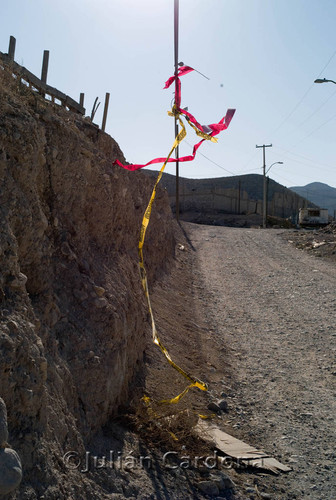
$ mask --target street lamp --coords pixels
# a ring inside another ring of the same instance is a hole
[[[278,164],[283,164],[283,162],[279,161],[281,162],[275,162],[272,164],[270,166],[266,171],[266,175],[268,171],[269,173],[269,171],[273,165]]]
[[[332,80],[328,79],[324,79],[326,78],[322,79],[317,79],[313,82],[316,83],[323,83],[330,82],[336,84],[336,82]]]
[[[275,162],[272,164],[270,166],[266,171],[264,169],[264,178],[263,187],[264,191],[263,196],[264,203],[263,212],[263,227],[266,228],[267,226],[267,213],[268,195],[268,191],[269,177],[266,178],[266,175],[272,167],[273,165],[278,164],[283,164],[283,162],[279,161],[280,162]]]

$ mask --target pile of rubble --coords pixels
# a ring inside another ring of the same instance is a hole
[[[326,258],[335,262],[336,262],[336,223],[335,221],[322,228],[305,230],[307,229],[290,231],[290,233],[286,233],[287,240],[298,248],[309,252],[318,257]]]

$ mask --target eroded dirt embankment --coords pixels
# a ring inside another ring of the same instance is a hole
[[[145,419],[137,435],[122,425],[110,424],[110,418],[129,398],[129,386],[141,366],[146,342],[146,391],[156,399],[172,397],[185,388],[185,380],[168,365],[158,348],[153,345],[137,264],[138,229],[152,186],[144,176],[110,167],[114,157],[125,161],[115,141],[85,122],[60,109],[56,110],[26,90],[20,90],[0,72],[0,216],[0,394],[7,404],[10,442],[22,459],[25,479],[11,498],[28,500],[43,499],[204,498],[200,483],[226,498],[234,498],[226,472],[237,483],[236,498],[246,498],[307,499],[333,499],[335,453],[333,449],[335,376],[334,353],[335,266],[293,249],[274,231],[232,229],[184,224],[174,237],[170,210],[164,193],[159,190],[148,232],[145,251],[153,307],[160,337],[175,361],[188,371],[210,384],[208,394],[192,389],[178,405],[165,410],[177,418],[159,421],[164,434],[155,441]],[[225,430],[293,466],[294,472],[277,478],[259,476],[246,472],[173,468],[164,468],[163,453],[174,448],[178,462],[185,454],[214,453],[197,442],[189,440],[189,428],[199,413],[207,413],[207,405],[224,397],[228,407],[215,422]],[[102,457],[111,451],[147,455],[153,460],[153,467],[134,470],[99,468],[86,474],[65,465],[63,455],[75,449],[85,468],[85,450]],[[174,265],[170,267],[176,240],[179,244]],[[139,396],[143,395],[143,386],[137,379]],[[161,274],[167,266],[173,272]],[[176,443],[169,430],[179,437]],[[220,492],[217,484],[227,485]],[[161,278],[153,288],[155,276]]]
[[[111,165],[114,159],[125,160],[116,142],[84,120],[37,97],[28,89],[18,86],[10,74],[0,69],[0,207],[1,215],[0,248],[0,394],[7,406],[10,442],[20,455],[24,471],[24,479],[16,498],[38,498],[42,493],[49,499],[94,497],[96,488],[88,483],[84,488],[84,476],[65,469],[61,459],[65,452],[75,449],[84,454],[86,443],[128,399],[130,383],[141,368],[145,344],[146,310],[138,272],[137,244],[141,219],[150,195],[152,182],[140,173],[130,173]],[[166,195],[159,190],[148,234],[146,254],[151,281],[167,267],[175,252],[171,214]]]

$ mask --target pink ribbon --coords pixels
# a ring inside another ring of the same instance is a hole
[[[208,135],[213,136],[218,135],[221,131],[227,129],[230,123],[235,112],[235,109],[228,109],[226,115],[216,124],[212,124],[207,126],[213,131]],[[166,158],[156,158],[145,164],[137,164],[123,165],[119,160],[115,160],[113,163],[123,168],[128,170],[133,171],[137,170],[155,163],[164,163],[166,160]],[[171,158],[168,159],[168,162],[185,162],[194,160],[197,151],[200,146],[206,139],[202,139],[201,141],[194,145],[192,155],[181,157],[177,159]]]
[[[228,128],[231,121],[236,110],[234,109],[228,109],[226,115],[218,123],[205,126],[200,125],[192,114],[185,110],[180,108],[181,100],[181,85],[179,77],[189,73],[195,69],[188,66],[183,66],[179,68],[177,78],[175,75],[170,77],[166,82],[164,89],[168,89],[175,80],[175,105],[178,112],[186,116],[189,120],[192,123],[201,131],[206,133],[210,130],[213,131],[207,135],[213,136],[217,135],[222,131]],[[136,164],[124,165],[117,159],[112,163],[128,170],[133,171],[137,170],[155,163],[164,163],[167,159],[167,158],[156,158],[145,164]],[[206,139],[202,139],[201,141],[194,145],[192,155],[182,157],[175,159],[170,157],[167,162],[182,162],[193,161],[200,146]]]
[[[189,73],[189,72],[194,71],[194,69],[188,66],[183,66],[178,69],[177,78],[175,75],[169,78],[166,82],[164,88],[165,89],[169,88],[171,84],[175,81],[175,103],[177,107],[180,107],[181,103],[181,83],[179,77]]]

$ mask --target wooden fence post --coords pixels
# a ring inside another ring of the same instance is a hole
[[[44,83],[48,82],[47,81],[48,65],[49,59],[49,50],[44,50],[42,67],[41,76],[41,81]]]
[[[10,37],[8,53],[9,59],[12,61],[14,61],[15,49],[16,44],[16,40],[15,37],[11,36]]]
[[[106,122],[108,110],[109,103],[110,93],[106,93],[104,109],[103,119],[102,124],[102,130],[105,131]]]

